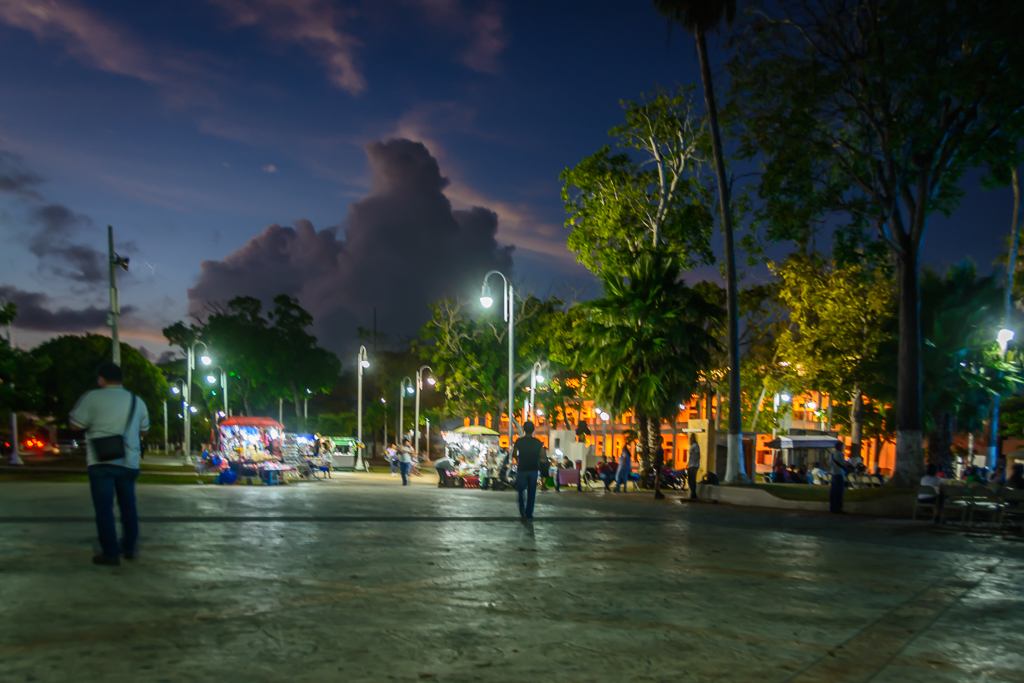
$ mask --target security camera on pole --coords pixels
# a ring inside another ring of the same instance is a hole
[[[108,322],[112,331],[112,362],[116,365],[120,366],[121,361],[119,341],[119,334],[118,317],[120,312],[119,299],[116,278],[116,271],[119,266],[127,272],[129,265],[129,258],[117,255],[114,250],[113,227],[108,225],[108,244],[110,291],[110,311],[108,315]]]

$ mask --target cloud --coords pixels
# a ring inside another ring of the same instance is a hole
[[[262,166],[262,170],[268,173],[276,173],[278,169],[277,168],[274,164],[269,164],[263,167]]]
[[[493,74],[498,72],[498,56],[508,44],[504,26],[503,7],[499,2],[484,2],[479,10],[474,12],[463,10],[461,0],[416,0],[425,11],[428,17],[433,23],[469,40],[470,44],[461,55],[462,63],[472,69],[484,73]]]
[[[53,311],[50,297],[46,294],[38,292],[28,292],[12,286],[0,285],[0,296],[18,305],[18,314],[11,326],[24,330],[59,333],[80,333],[107,328],[107,309],[91,306],[80,309],[72,309],[65,306]],[[122,306],[122,316],[135,312],[136,308],[132,306]]]
[[[340,8],[328,0],[209,0],[221,8],[235,27],[258,26],[274,41],[300,45],[323,65],[332,84],[355,96],[368,87],[355,57],[355,49],[361,43],[351,35],[342,30],[341,26],[351,12]]]
[[[496,239],[498,216],[488,209],[453,210],[444,192],[448,182],[425,146],[402,138],[365,145],[371,174],[371,191],[367,197],[352,205],[344,225],[317,231],[308,220],[295,221],[294,227],[272,225],[221,261],[203,261],[200,279],[189,291],[190,311],[200,315],[208,303],[222,303],[238,295],[254,296],[266,302],[282,292],[296,297],[316,317],[317,333],[325,347],[341,350],[353,339],[356,324],[368,325],[376,305],[379,326],[392,334],[414,334],[429,316],[428,304],[445,297],[464,296],[478,287],[484,273],[493,268],[511,272],[513,248],[499,245]]]
[[[10,194],[32,199],[41,199],[40,195],[32,188],[42,182],[42,178],[24,167],[20,156],[0,148],[0,194]]]
[[[36,228],[28,238],[29,250],[38,257],[40,270],[83,283],[98,283],[105,279],[106,256],[92,247],[72,241],[81,229],[91,227],[91,220],[87,217],[76,213],[64,205],[48,203],[42,195],[32,188],[43,182],[42,178],[25,168],[20,157],[0,148],[0,195],[6,194],[14,196],[25,201],[29,207],[28,224]]]
[[[11,26],[31,32],[38,39],[46,39],[60,42],[70,54],[98,69],[131,77],[150,82],[157,82],[161,80],[152,65],[152,60],[146,49],[124,29],[110,22],[101,20],[98,16],[74,3],[66,0],[0,0],[0,20]]]

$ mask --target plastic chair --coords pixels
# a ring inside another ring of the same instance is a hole
[[[944,520],[947,515],[959,511],[960,515],[960,522],[962,523],[972,509],[973,505],[973,496],[971,490],[965,486],[955,486],[953,487],[946,487],[944,491],[944,502],[939,511],[939,519]]]
[[[919,509],[927,508],[931,511],[933,519],[937,515],[939,508],[938,502],[939,488],[928,485],[918,485],[915,500],[914,509],[912,518],[916,521]],[[932,501],[922,501],[920,497],[923,495],[934,497]]]

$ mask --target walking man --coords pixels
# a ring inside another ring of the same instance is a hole
[[[700,466],[701,450],[698,442],[694,435],[689,436],[690,442],[687,461],[687,484],[690,492],[689,499],[697,499],[696,484],[697,486],[697,477]]]
[[[128,560],[134,559],[137,551],[138,521],[134,485],[140,469],[140,442],[150,425],[146,403],[122,387],[122,368],[110,362],[105,362],[97,369],[99,389],[91,390],[82,395],[68,417],[73,427],[86,430],[88,474],[101,552],[93,557],[94,564],[119,566],[121,554]],[[115,493],[121,516],[123,536],[119,545],[113,510]]]
[[[614,491],[618,492],[621,484],[623,492],[628,491],[628,483],[631,472],[631,453],[629,449],[632,439],[628,437],[620,455],[615,480],[615,486]]]
[[[403,486],[407,486],[409,482],[410,471],[412,464],[412,450],[408,438],[403,438],[401,447],[398,452],[399,467]]]
[[[660,490],[661,479],[664,466],[664,449],[660,440],[656,447],[653,455],[654,475],[654,498],[658,500],[666,498]]]
[[[527,421],[522,425],[525,435],[516,440],[510,457],[517,462],[517,472],[515,486],[519,511],[522,519],[526,521],[532,521],[541,460],[546,456],[546,450],[542,442],[533,436],[535,426],[531,421]]]
[[[831,454],[830,463],[830,469],[831,479],[829,500],[830,504],[830,513],[843,513],[843,499],[845,483],[845,474],[849,469],[849,465],[844,452],[844,443],[837,441],[835,449]]]

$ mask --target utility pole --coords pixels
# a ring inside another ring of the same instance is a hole
[[[167,455],[168,451],[168,407],[166,399],[163,403],[163,420],[164,442],[164,455]]]
[[[116,279],[116,270],[119,266],[128,271],[129,259],[118,256],[114,250],[113,227],[108,225],[108,246],[110,290],[110,311],[108,315],[108,322],[112,331],[112,362],[120,367],[121,362],[118,319],[120,312],[119,298]]]

